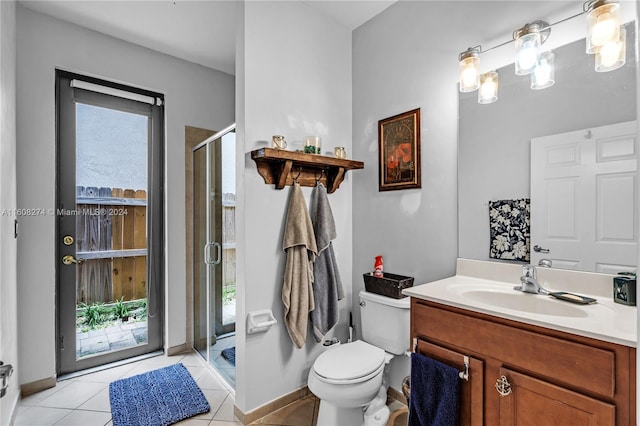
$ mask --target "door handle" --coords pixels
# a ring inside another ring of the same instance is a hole
[[[221,260],[221,252],[222,252],[220,243],[216,242],[213,242],[212,244],[215,248],[216,246],[216,258],[213,262],[214,265],[216,265],[220,264]]]
[[[548,249],[543,248],[538,245],[535,245],[533,248],[535,252],[542,253],[548,253],[551,251]]]
[[[82,263],[83,260],[80,259],[80,260],[75,259],[72,255],[64,255],[62,259],[62,263],[66,265],[77,264]]]
[[[221,247],[220,243],[216,242],[210,242],[206,244],[205,243],[203,257],[204,255],[204,263],[208,265],[216,265],[220,264],[221,260]],[[215,260],[212,260],[211,257],[210,249],[212,246],[216,248],[216,256]]]

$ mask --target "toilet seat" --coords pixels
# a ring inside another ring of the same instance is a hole
[[[331,349],[321,354],[316,360],[313,366],[314,372],[319,379],[328,383],[339,384],[347,384],[360,382],[368,380],[378,374],[384,369],[385,361],[385,352],[381,349],[363,341],[355,341]]]

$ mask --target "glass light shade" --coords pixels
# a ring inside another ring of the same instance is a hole
[[[620,21],[620,4],[606,1],[600,1],[595,3],[593,9],[588,12],[587,19],[586,53],[591,54],[597,53],[599,49],[607,43],[614,41],[619,39]]]
[[[538,60],[539,50],[541,43],[541,36],[539,32],[530,32],[532,33],[525,34],[519,37],[515,41],[515,73],[518,75],[526,75],[532,72]]]
[[[537,90],[547,88],[551,86],[555,83],[554,68],[554,54],[550,51],[541,53],[537,64],[531,74],[531,89]]]
[[[498,95],[499,77],[497,71],[490,71],[480,76],[480,86],[478,94],[478,103],[483,104],[493,103],[498,100]]]
[[[624,27],[619,27],[619,37],[616,41],[611,41],[601,46],[595,57],[595,71],[602,72],[612,71],[621,67],[626,63],[626,31]]]
[[[471,92],[476,90],[480,87],[479,59],[477,55],[471,55],[460,60],[459,65],[459,88],[460,92]]]

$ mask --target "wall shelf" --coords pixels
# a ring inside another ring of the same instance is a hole
[[[333,193],[340,185],[347,171],[365,168],[363,162],[327,156],[269,148],[261,148],[251,152],[251,157],[256,163],[259,174],[263,177],[266,184],[275,184],[275,189],[281,189],[293,183],[295,178],[301,186],[314,187],[318,179],[326,186],[328,193]]]

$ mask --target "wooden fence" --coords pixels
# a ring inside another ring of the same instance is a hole
[[[76,303],[91,304],[95,302],[109,303],[124,297],[124,301],[147,298],[147,208],[146,191],[115,188],[79,187],[76,193],[77,204],[76,237],[76,257],[80,262],[77,269]],[[223,286],[235,288],[236,280],[235,207],[235,198],[233,194],[223,194]]]
[[[147,270],[146,262],[147,255],[146,191],[115,188],[80,187],[76,191],[77,202],[76,211],[76,256],[79,261],[77,272],[77,303],[111,302],[122,297],[126,300],[146,298]]]

